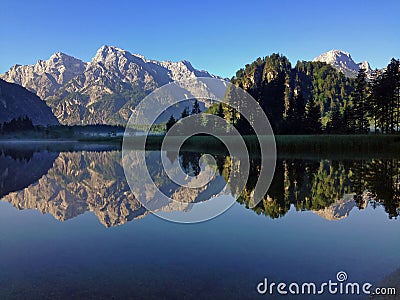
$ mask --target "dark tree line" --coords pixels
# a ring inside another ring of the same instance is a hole
[[[296,210],[312,210],[317,211],[325,208],[344,198],[344,194],[354,194],[355,205],[360,209],[364,209],[368,203],[374,207],[383,206],[389,218],[397,218],[400,214],[400,162],[396,159],[380,159],[348,161],[330,160],[319,160],[279,159],[277,163],[275,173],[269,189],[263,199],[256,207],[252,208],[257,214],[262,214],[272,218],[278,218],[284,216],[293,204]],[[224,177],[228,184],[229,189],[234,196],[238,196],[237,179],[244,176],[240,160],[233,160],[230,156],[213,154],[216,162],[219,174]],[[248,206],[253,196],[254,189],[259,175],[261,161],[256,157],[250,157],[250,174],[245,187],[237,201],[242,204]],[[201,170],[199,160],[203,153],[180,151],[179,158],[182,166],[186,173],[196,177]],[[228,179],[232,172],[231,180]]]
[[[381,133],[393,133],[399,131],[400,121],[400,61],[393,58],[385,70],[381,72],[377,71],[375,76],[371,83],[368,98],[367,106],[369,116],[373,121],[375,132],[379,129]]]
[[[341,109],[338,106],[332,109],[330,118],[327,123],[325,129],[325,133],[342,134],[365,134],[370,131],[369,116],[369,105],[367,95],[367,88],[368,86],[366,73],[364,69],[360,69],[357,76],[354,81],[354,86],[349,103]]]
[[[185,107],[182,112],[181,115],[181,119],[183,119],[191,115],[200,114],[201,112],[200,105],[197,99],[196,98],[193,104],[193,107],[191,111],[190,112],[189,107]],[[176,119],[172,113],[171,115],[167,122],[166,123],[165,127],[166,131],[170,130],[179,120],[180,119]],[[197,126],[200,126],[202,124],[197,124]]]
[[[394,133],[399,131],[400,123],[400,65],[399,60],[393,59],[383,71],[374,71],[372,79],[368,78],[365,70],[361,69],[355,79],[347,78],[327,64],[314,62],[298,62],[295,68],[291,68],[290,63],[287,58],[278,54],[274,54],[268,57],[260,58],[253,63],[238,71],[232,79],[232,83],[246,90],[258,101],[268,117],[275,133],[280,134],[317,134],[321,133],[344,134],[366,134],[370,132],[370,128],[374,128],[375,132],[388,133]],[[241,133],[249,134],[251,125],[241,121],[241,116],[229,108],[224,108],[224,117],[238,128]]]
[[[399,115],[400,109],[400,60],[392,59],[388,66],[382,71],[375,71],[372,80],[368,82],[364,69],[360,70],[355,80],[354,89],[351,95],[351,102],[346,106],[342,112],[338,110],[333,111],[330,122],[328,124],[327,131],[333,133],[364,134],[370,132],[370,128],[373,128],[374,132],[378,132],[387,134],[394,133],[399,131],[400,121]]]
[[[400,60],[392,59],[388,66],[383,70],[367,74],[365,70],[360,69],[356,78],[348,78],[329,65],[319,62],[298,62],[293,69],[287,58],[278,54],[273,54],[264,58],[260,58],[238,71],[231,81],[234,85],[244,89],[258,102],[267,116],[275,134],[367,134],[372,131],[387,134],[399,132],[400,126]],[[217,115],[236,127],[241,134],[254,134],[252,123],[237,113],[247,104],[233,97],[229,98],[236,103],[222,104],[216,104],[208,109],[208,113]],[[182,119],[192,114],[201,113],[199,104],[196,99],[191,112],[187,106],[181,114]],[[172,114],[166,125],[167,131],[178,121]],[[228,93],[235,93],[232,88]],[[204,125],[204,121],[196,126]]]
[[[244,89],[259,103],[268,117],[275,133],[280,134],[317,134],[323,132],[329,116],[329,112],[335,107],[341,107],[349,101],[351,92],[353,88],[353,81],[337,71],[329,65],[319,62],[298,62],[293,69],[287,58],[279,54],[273,54],[258,60],[238,71],[230,81],[235,85]],[[241,133],[246,133],[250,130],[241,126],[240,122],[234,123]]]
[[[1,124],[0,129],[1,133],[7,133],[11,132],[24,131],[33,130],[34,126],[31,119],[29,117],[25,116],[21,116],[17,118],[13,118],[11,121]]]

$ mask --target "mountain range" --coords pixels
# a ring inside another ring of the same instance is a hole
[[[125,124],[136,104],[153,90],[172,81],[188,79],[196,77],[217,77],[205,71],[197,70],[187,61],[176,62],[149,60],[138,54],[134,54],[119,48],[111,46],[102,46],[89,63],[60,52],[54,54],[46,61],[39,60],[35,65],[15,65],[8,71],[0,77],[9,82],[18,84],[35,93],[47,103],[61,124],[73,125],[84,124]]]
[[[147,157],[155,162],[152,166],[156,166],[152,171],[158,176],[157,185],[165,194],[175,200],[174,202],[165,202],[160,200],[152,187],[144,185],[140,193],[132,193],[125,176],[121,155],[121,151],[86,151],[64,152],[58,153],[43,151],[30,153],[29,158],[14,157],[19,151],[9,152],[0,155],[0,165],[5,166],[4,171],[0,173],[0,196],[2,201],[8,202],[18,209],[36,209],[43,213],[51,213],[57,220],[64,221],[70,219],[89,211],[93,212],[104,226],[108,227],[120,225],[145,216],[149,213],[135,196],[142,195],[145,201],[156,203],[157,211],[169,212],[184,211],[191,211],[193,203],[205,201],[219,193],[225,182],[222,176],[218,176],[203,186],[192,189],[180,186],[162,178],[162,164],[154,151]],[[143,178],[143,173],[136,173],[134,179],[140,182]],[[187,182],[197,183],[202,178],[190,177]],[[132,161],[135,165],[138,161]]]
[[[95,124],[102,124],[125,125],[137,103],[153,90],[172,81],[201,77],[221,78],[204,71],[195,69],[188,61],[175,62],[150,60],[139,54],[134,54],[117,47],[104,45],[96,53],[89,63],[60,52],[55,53],[47,60],[39,60],[35,65],[14,65],[5,73],[0,75],[0,78],[8,82],[21,85],[44,100],[60,123],[68,125]],[[355,77],[361,66],[371,75],[371,69],[368,62],[355,63],[348,52],[332,50],[317,57],[314,61],[325,62],[348,77]],[[54,120],[50,116],[48,124],[54,124]],[[19,109],[24,105],[18,105]]]

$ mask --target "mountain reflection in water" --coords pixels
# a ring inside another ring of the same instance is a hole
[[[67,152],[51,151],[42,149],[33,151],[9,148],[0,150],[0,196],[2,200],[11,203],[16,209],[36,209],[43,213],[50,213],[58,220],[63,221],[76,217],[88,211],[93,212],[105,227],[117,226],[147,215],[147,211],[133,195],[126,180],[121,160],[121,151],[117,150],[98,151],[88,150]],[[266,197],[253,209],[257,214],[273,218],[283,217],[291,207],[299,211],[310,210],[329,220],[337,220],[347,217],[353,208],[363,209],[369,204],[373,206],[383,205],[389,218],[396,218],[400,211],[400,161],[393,159],[348,160],[278,159],[274,177]],[[230,172],[234,172],[232,181],[227,183],[229,193],[235,193],[235,179],[241,176],[240,165],[233,166],[230,156],[214,155],[217,166],[217,178],[213,183],[213,191],[205,194],[207,188],[189,193],[163,178],[160,151],[147,152],[147,158],[152,161],[152,176],[158,187],[170,196],[181,199],[181,205],[177,207],[169,207],[159,208],[168,211],[175,210],[186,211],[191,209],[191,203],[208,200],[203,196],[211,197],[218,192],[229,176]],[[250,176],[245,189],[237,201],[245,206],[249,203],[257,180],[260,162],[256,158],[251,160]],[[180,152],[179,161],[186,173],[196,177],[200,171],[199,160],[202,153]]]

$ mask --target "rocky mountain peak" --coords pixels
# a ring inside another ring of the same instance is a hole
[[[324,62],[331,63],[341,60],[344,62],[354,62],[351,57],[350,53],[345,51],[339,50],[331,50],[329,51],[324,53],[315,58],[314,61],[320,61],[324,60]]]
[[[360,68],[364,68],[367,72],[367,76],[371,76],[371,69],[368,62],[366,61],[359,63],[354,62],[349,52],[347,52],[340,50],[331,50],[324,53],[313,59],[314,62],[324,62],[330,65],[345,75],[349,77],[356,77],[358,72]]]
[[[58,69],[61,67],[73,73],[79,73],[83,71],[86,67],[86,63],[81,60],[74,57],[66,54],[62,52],[56,52],[47,60],[39,60],[35,66],[37,71],[41,71],[51,73],[54,69]],[[42,71],[39,66],[44,67]]]
[[[372,70],[368,61],[364,61],[360,63],[359,62],[359,67],[365,70],[366,70],[367,74],[368,73],[372,72]]]
[[[104,45],[98,49],[93,59],[94,60],[103,60],[110,56],[114,56],[119,55],[117,54],[123,55],[125,51],[117,47],[105,45]]]
[[[14,65],[9,71],[4,74],[0,75],[0,78],[8,82],[18,84],[37,94],[40,98],[44,99],[51,95],[63,85],[76,76],[82,73],[85,69],[87,64],[85,62],[61,52],[56,52],[47,60],[39,60],[35,65]]]
[[[145,57],[143,55],[139,54],[133,54],[128,51],[125,50],[115,46],[113,46],[104,45],[98,49],[92,61],[103,61],[109,59],[115,59],[116,57],[120,57],[133,58],[131,57],[139,58],[144,61],[146,61]]]
[[[341,71],[348,70],[348,69],[353,70],[358,69],[358,65],[354,62],[349,53],[344,51],[338,50],[331,50],[325,53],[324,53],[317,57],[312,61],[315,61],[324,62],[333,66],[333,67],[337,68]]]
[[[187,60],[183,60],[179,62],[181,63],[187,67],[188,69],[193,70],[194,70],[194,69],[191,63]]]
[[[69,55],[62,52],[55,52],[54,54],[50,56],[50,61],[55,59],[60,60],[62,60],[75,59],[75,58]]]

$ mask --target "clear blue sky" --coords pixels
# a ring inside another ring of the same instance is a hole
[[[241,67],[257,58],[276,52],[286,55],[293,64],[298,60],[310,60],[323,52],[333,49],[340,49],[350,52],[355,61],[369,60],[373,68],[385,66],[392,57],[400,58],[400,0],[386,1],[299,1],[174,1],[83,1],[53,1],[12,1],[0,0],[0,73],[6,72],[13,64],[33,64],[39,59],[48,59],[52,53],[60,51],[88,61],[93,57],[97,49],[104,44],[117,46],[134,53],[140,53],[148,58],[160,60],[189,60],[196,68],[205,69],[215,74],[230,77]]]

